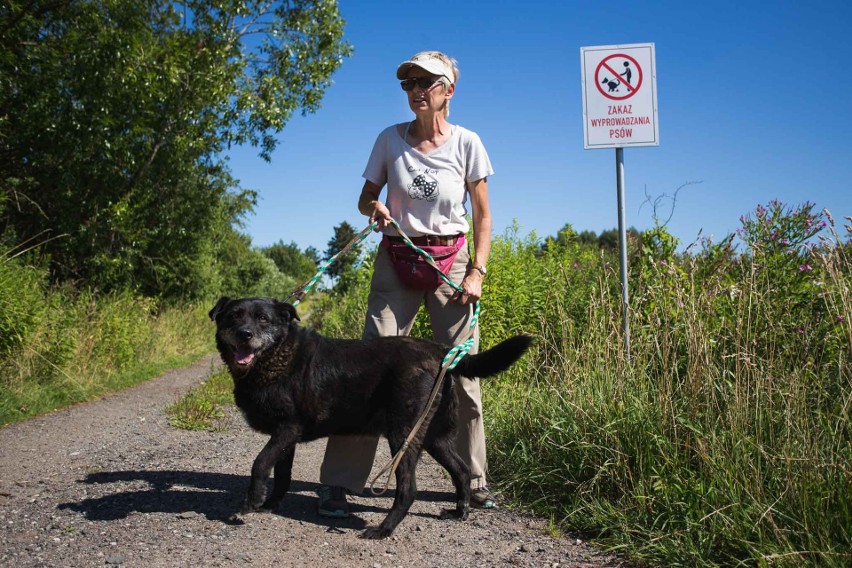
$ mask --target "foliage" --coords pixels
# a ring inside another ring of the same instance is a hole
[[[19,248],[0,252],[0,425],[39,414],[147,379],[168,368],[185,364],[213,348],[206,310],[189,305],[178,307],[155,304],[153,300],[127,292],[97,293],[85,288],[76,289],[68,285],[57,287],[49,284],[46,270],[26,261],[26,248]]]
[[[343,293],[353,285],[354,273],[360,263],[361,243],[354,243],[349,251],[340,257],[328,267],[326,274],[336,281],[336,286],[339,292]],[[344,221],[338,225],[334,227],[334,235],[329,241],[323,260],[327,261],[339,253],[357,236],[358,232],[348,221]]]
[[[138,0],[78,0],[71,2],[7,2],[0,6],[0,200],[7,202],[1,220],[7,244],[43,240],[40,250],[55,281],[82,283],[108,291],[126,288],[154,297],[203,297],[211,293],[211,266],[218,266],[219,246],[254,204],[254,193],[239,189],[222,155],[232,144],[253,144],[267,160],[275,146],[275,138],[295,111],[315,112],[335,70],[351,50],[342,39],[342,22],[334,0],[296,0],[281,3]]]
[[[577,233],[570,223],[565,225],[558,231],[557,236],[545,242],[542,248],[545,249],[550,246],[550,240],[554,241],[558,245],[565,246],[575,242],[582,245],[595,245],[607,252],[618,252],[619,248],[619,240],[618,229],[615,228],[602,231],[599,236],[593,231],[587,230]],[[630,235],[637,236],[642,234],[637,229],[631,227],[625,231]]]
[[[188,430],[203,430],[212,431],[217,430],[217,421],[225,416],[223,406],[234,403],[233,394],[233,381],[227,369],[221,369],[180,399],[167,407],[165,411],[172,426]]]
[[[212,337],[205,307],[157,307],[148,299],[125,292],[105,296],[64,288],[47,289],[41,282],[28,290],[15,291],[3,285],[7,282],[25,282],[32,277],[32,269],[0,257],[0,306],[25,307],[30,311],[1,311],[0,324],[10,329],[12,341],[5,341],[0,352],[0,425],[39,414],[145,380],[170,367],[186,364],[212,348]],[[23,313],[24,321],[15,317]]]
[[[308,247],[303,253],[295,241],[286,246],[282,240],[270,246],[262,248],[261,252],[268,257],[273,260],[279,271],[284,274],[292,277],[300,284],[307,281],[316,274],[319,262],[319,253],[314,247]]]
[[[815,214],[810,203],[792,209],[775,201],[744,217],[738,254],[732,234],[716,244],[704,240],[696,253],[678,252],[678,242],[662,226],[630,240],[631,354],[626,358],[621,333],[621,302],[617,258],[579,239],[551,239],[541,248],[535,236],[520,237],[515,229],[494,241],[484,290],[481,333],[485,347],[517,331],[538,332],[537,348],[511,371],[483,385],[490,472],[506,496],[556,521],[563,530],[591,533],[601,545],[655,565],[680,566],[785,565],[847,566],[852,560],[852,427],[849,410],[852,399],[852,238],[852,224],[840,238],[831,222],[822,233],[824,214]],[[367,286],[363,283],[325,306],[323,322],[335,322],[334,331],[349,337],[360,335]]]
[[[365,259],[360,268],[352,272],[353,277],[345,291],[333,290],[329,293],[317,296],[312,305],[313,313],[310,319],[315,328],[327,335],[335,337],[348,337],[352,338],[361,337],[364,328],[366,311],[373,264],[376,252],[375,248],[365,254]]]
[[[13,258],[10,252],[0,253],[0,355],[21,347],[27,338],[43,321],[47,308],[43,295],[45,276],[44,271],[32,266],[26,266],[17,258]]]

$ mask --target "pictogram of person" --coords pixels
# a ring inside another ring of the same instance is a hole
[[[632,85],[631,81],[632,75],[632,71],[630,67],[629,61],[625,61],[624,63],[625,71],[619,75],[625,77],[625,81],[629,84],[627,85]]]

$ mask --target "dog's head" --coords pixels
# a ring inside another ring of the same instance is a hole
[[[260,356],[270,348],[286,339],[292,322],[300,320],[293,305],[270,298],[251,298],[233,299],[223,296],[210,311],[209,316],[216,324],[217,329],[216,334],[217,346],[224,361],[233,372],[237,371],[242,372],[247,371]]]

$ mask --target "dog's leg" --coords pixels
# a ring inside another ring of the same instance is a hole
[[[295,445],[291,445],[289,448],[285,449],[283,454],[274,467],[274,486],[271,494],[262,505],[262,509],[273,510],[278,506],[288,492],[291,481],[292,466],[295,453]]]
[[[264,502],[267,481],[274,465],[281,460],[287,460],[285,453],[291,451],[298,437],[291,430],[283,429],[274,433],[268,442],[255,459],[252,467],[250,484],[247,496],[241,509],[242,513],[258,511]]]
[[[387,516],[378,527],[370,527],[365,530],[362,536],[366,539],[380,539],[389,537],[397,526],[407,514],[417,494],[415,471],[421,453],[419,445],[411,444],[399,464],[395,472],[396,486],[396,492],[394,502]],[[395,443],[391,442],[391,453],[395,454],[401,446],[401,440]]]
[[[441,517],[465,520],[469,514],[470,490],[470,469],[458,454],[452,441],[456,432],[453,431],[451,436],[444,436],[424,448],[450,475],[456,490],[456,509],[444,509]]]

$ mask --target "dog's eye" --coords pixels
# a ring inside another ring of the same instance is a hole
[[[265,314],[259,314],[257,317],[258,321],[265,323],[268,323],[269,321],[269,317]]]

